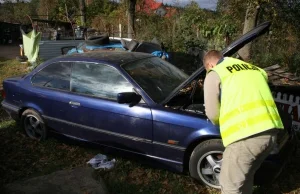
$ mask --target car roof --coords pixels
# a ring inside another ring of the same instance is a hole
[[[153,55],[145,53],[137,52],[119,51],[121,52],[115,51],[93,51],[95,52],[78,53],[70,55],[65,55],[57,58],[55,59],[59,60],[63,59],[64,61],[68,60],[73,61],[79,60],[81,61],[85,60],[90,61],[95,61],[104,62],[113,65],[119,66],[121,65],[129,62],[147,58],[151,57],[155,57]]]

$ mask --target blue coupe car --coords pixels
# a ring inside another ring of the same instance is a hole
[[[214,126],[205,116],[204,109],[202,83],[206,73],[203,67],[190,76],[166,61],[149,54],[134,52],[93,52],[59,57],[45,62],[28,74],[24,76],[9,78],[4,81],[4,98],[2,105],[13,118],[19,119],[27,135],[31,138],[39,140],[45,140],[50,131],[75,139],[94,143],[152,158],[170,169],[181,172],[187,170],[192,177],[212,187],[219,188],[218,178],[222,162],[223,147],[218,126]],[[278,139],[278,148],[265,162],[257,174],[257,181],[270,180],[276,177],[295,148],[293,133],[289,130],[284,130]],[[228,55],[265,31],[269,27],[269,23],[260,26],[235,42],[223,51],[224,55]]]

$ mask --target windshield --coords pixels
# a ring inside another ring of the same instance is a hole
[[[153,58],[148,58],[123,65],[122,67],[140,86],[151,98],[154,102],[159,103],[163,101],[172,91],[188,78],[188,75],[183,72],[171,64],[157,57],[151,57]]]

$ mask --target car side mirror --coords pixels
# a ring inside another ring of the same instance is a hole
[[[118,93],[117,98],[118,103],[123,104],[129,104],[129,107],[131,107],[139,103],[142,97],[134,92],[121,92],[123,93]]]

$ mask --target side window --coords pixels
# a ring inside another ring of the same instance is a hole
[[[59,89],[69,91],[70,89],[70,83],[71,67],[71,63],[65,62],[57,62],[59,63],[54,63],[49,65],[40,71],[36,74],[34,76],[32,79],[32,83],[33,85],[45,87]]]
[[[89,95],[104,98],[115,100],[117,99],[117,94],[121,92],[132,92],[132,85],[115,69],[106,65],[102,64],[88,63],[81,62],[77,62],[73,64],[71,79],[71,91],[76,93]]]

